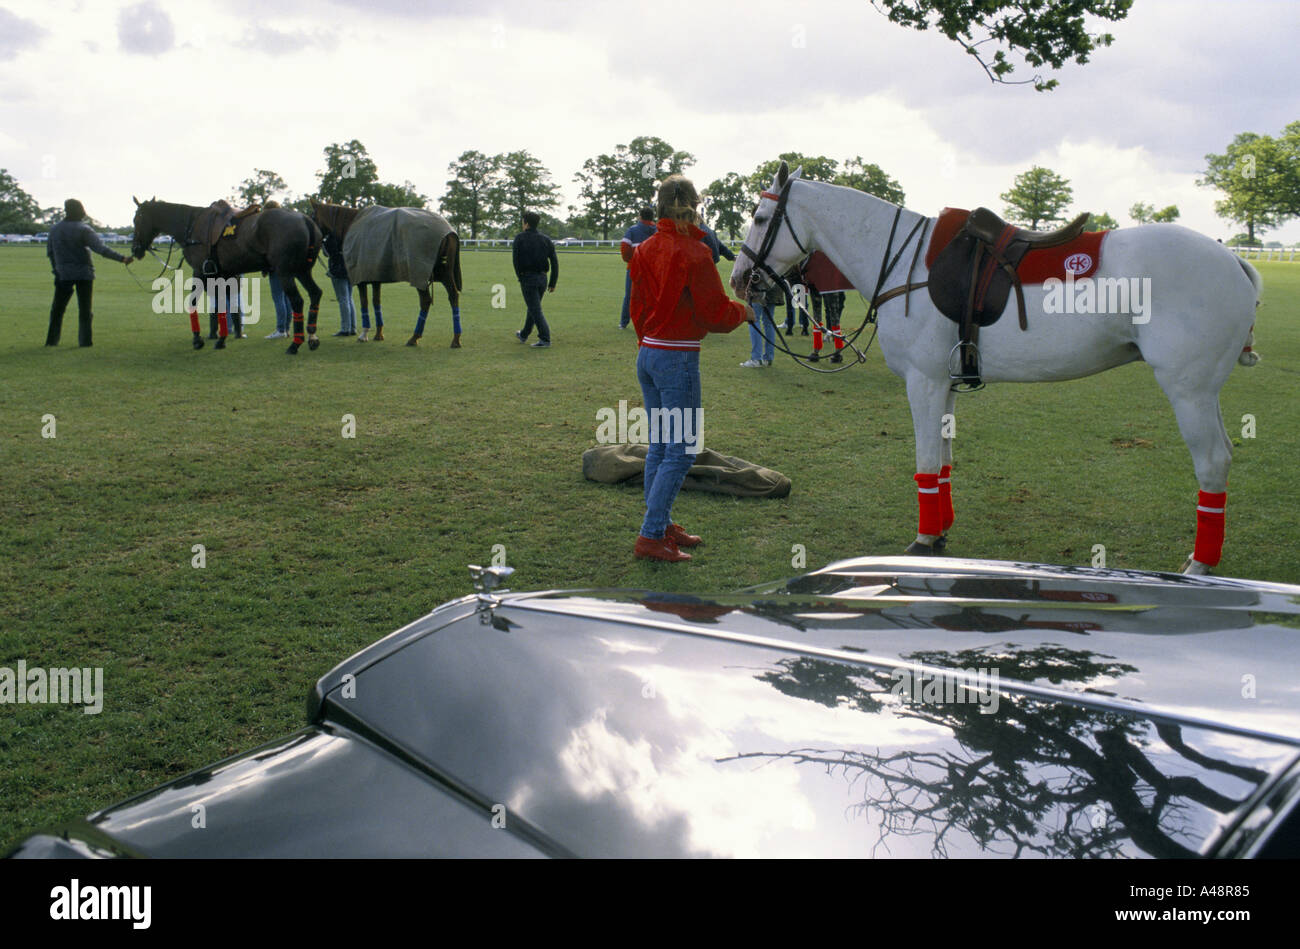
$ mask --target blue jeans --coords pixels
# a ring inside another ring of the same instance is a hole
[[[340,309],[341,332],[350,333],[356,333],[356,317],[352,299],[352,290],[350,281],[345,277],[330,277]]]
[[[776,333],[773,315],[773,308],[762,303],[751,303],[757,325],[751,322],[749,329],[751,340],[751,359],[755,361],[763,361],[770,362],[774,359]],[[761,333],[759,327],[763,327]]]
[[[276,331],[287,334],[291,328],[291,312],[289,303],[281,282],[277,274],[272,271],[268,278],[272,298],[276,313]]]
[[[526,341],[535,324],[540,342],[550,342],[550,329],[542,310],[541,303],[542,295],[546,292],[548,281],[546,274],[525,274],[520,279],[521,288],[527,308],[527,314],[524,326],[520,334]]]
[[[665,350],[641,346],[637,358],[637,375],[642,391],[646,412],[653,418],[653,410],[680,408],[684,420],[687,412],[692,412],[692,423],[702,403],[698,351]],[[671,509],[694,459],[694,455],[687,453],[683,430],[661,424],[659,438],[652,438],[646,457],[644,494],[647,511],[640,531],[642,537],[661,539],[672,520]]]
[[[622,305],[620,321],[620,328],[624,328],[630,323],[630,301],[631,287],[630,270],[628,270],[625,280],[625,293]]]

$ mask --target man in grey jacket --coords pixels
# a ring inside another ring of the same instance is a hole
[[[79,346],[92,346],[92,313],[91,308],[94,274],[89,252],[93,251],[113,261],[129,264],[133,258],[121,256],[105,246],[99,236],[86,221],[86,213],[80,201],[70,198],[65,203],[65,219],[54,226],[49,233],[47,252],[55,276],[55,289],[46,342],[46,346],[57,346],[60,340],[63,316],[74,291],[77,297],[79,316]]]

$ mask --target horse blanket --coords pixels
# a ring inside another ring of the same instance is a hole
[[[708,449],[701,449],[694,459],[682,489],[749,497],[783,498],[790,494],[791,482],[788,477],[774,470],[731,456],[727,456]],[[614,484],[643,485],[647,446],[643,444],[618,444],[590,448],[582,454],[583,477],[596,482]]]
[[[391,208],[375,205],[362,210],[348,229],[343,245],[344,261],[352,284],[371,282],[388,283],[407,282],[420,291],[426,289],[432,280],[445,238],[455,230],[438,214],[419,208]],[[455,260],[450,262],[456,287],[461,288],[458,252]]]

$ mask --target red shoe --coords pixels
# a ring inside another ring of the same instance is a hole
[[[694,547],[700,545],[702,541],[701,537],[687,533],[680,525],[673,523],[668,526],[664,536],[672,539],[678,547]]]
[[[677,562],[691,560],[691,555],[680,551],[674,541],[669,536],[659,539],[652,539],[639,534],[633,551],[637,559],[654,559],[669,562]]]

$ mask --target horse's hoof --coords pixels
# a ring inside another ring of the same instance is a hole
[[[378,342],[384,340],[384,337],[382,329],[378,329],[372,341]]]
[[[405,346],[414,347],[418,346],[420,336],[414,335],[406,342]]]
[[[936,556],[940,554],[941,550],[938,541],[934,544],[924,544],[918,541],[914,541],[905,549],[904,554],[910,556]]]
[[[1209,575],[1211,567],[1196,560],[1192,557],[1188,557],[1179,572],[1186,575],[1200,576]]]
[[[226,344],[226,337],[219,337],[216,343],[214,348],[219,350],[225,348]]]
[[[460,334],[458,333],[454,335],[454,337],[449,348],[462,348],[460,340]]]
[[[286,353],[292,355],[297,355],[299,348],[299,343],[295,342],[290,344],[288,348],[286,349]]]
[[[309,350],[314,351],[318,348],[320,344],[320,340],[317,338],[310,338],[308,341]]]
[[[936,553],[941,553],[946,550],[947,542],[946,534],[941,534],[932,547]]]
[[[202,349],[204,347],[205,343],[201,335],[196,334],[192,342],[193,349],[198,350]]]

